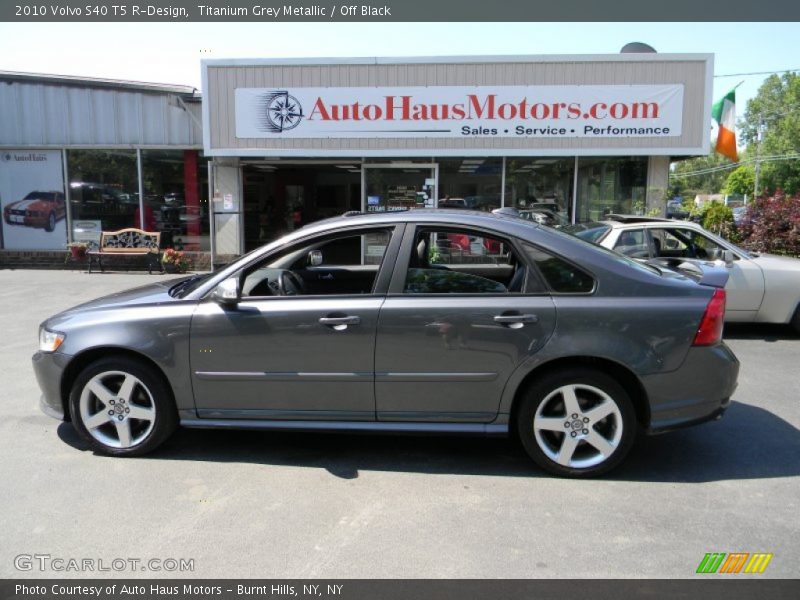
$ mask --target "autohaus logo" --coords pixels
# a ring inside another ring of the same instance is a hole
[[[2,162],[9,162],[13,161],[18,162],[47,162],[47,155],[42,153],[36,153],[32,152],[24,154],[13,154],[9,152],[4,152],[2,155]]]
[[[299,101],[286,90],[269,91],[261,97],[262,109],[260,124],[262,131],[275,133],[279,133],[293,129],[299,125],[304,116],[302,107]]]

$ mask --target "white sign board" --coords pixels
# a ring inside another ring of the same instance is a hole
[[[73,221],[73,242],[84,242],[93,244],[99,247],[101,239],[102,229],[102,220],[92,220],[82,219]]]
[[[603,138],[672,137],[681,135],[683,108],[683,84],[664,85],[467,86],[447,86],[387,88],[358,87],[350,88],[236,88],[235,93],[236,138],[403,138]]]

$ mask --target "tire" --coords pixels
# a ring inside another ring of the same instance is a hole
[[[790,322],[790,324],[793,329],[795,333],[800,334],[800,303],[796,308],[793,316]]]
[[[55,227],[56,219],[55,214],[54,212],[50,212],[48,216],[48,220],[44,228],[46,232],[50,232],[54,231]]]
[[[98,452],[114,456],[140,456],[152,451],[164,442],[177,427],[177,413],[171,391],[161,374],[143,363],[124,356],[111,356],[97,360],[86,367],[75,380],[69,400],[72,421],[79,434]]]
[[[564,477],[592,477],[608,472],[619,464],[630,450],[636,435],[637,425],[634,408],[627,392],[617,381],[601,372],[589,368],[577,367],[552,372],[533,382],[523,393],[516,419],[517,432],[522,446],[535,463],[549,472]]]

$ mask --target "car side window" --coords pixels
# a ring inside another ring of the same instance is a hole
[[[519,259],[511,244],[504,240],[473,230],[454,228],[420,228],[416,234],[405,279],[404,294],[510,294],[528,292],[528,270],[524,262]],[[530,283],[535,286],[535,279]]]
[[[706,260],[719,260],[723,258],[724,250],[721,246],[706,236],[698,232],[691,232],[691,242],[694,246],[697,257]]]
[[[722,258],[724,250],[720,245],[701,233],[688,229],[672,228],[668,229],[654,228],[651,232],[655,255],[659,257],[670,258],[691,258],[705,260],[716,260]]]
[[[242,274],[241,294],[243,298],[279,296],[312,296],[372,294],[383,259],[392,236],[393,228],[378,229],[326,236],[300,242],[249,267]]]
[[[552,291],[556,293],[571,294],[587,294],[593,292],[595,285],[593,277],[585,271],[561,258],[534,246],[524,243],[525,252],[532,263],[536,265]]]
[[[646,235],[643,229],[636,229],[632,230],[625,230],[621,232],[614,246],[614,250],[631,258],[649,258],[650,253]]]

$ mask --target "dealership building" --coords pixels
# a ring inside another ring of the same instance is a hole
[[[368,212],[444,207],[486,210],[504,206],[547,209],[565,223],[602,219],[605,214],[663,211],[670,160],[709,152],[713,55],[705,54],[622,53],[606,55],[244,60],[203,60],[201,93],[193,88],[95,79],[0,72],[0,198],[4,215],[0,261],[22,251],[62,251],[68,240],[95,239],[101,231],[135,226],[162,232],[162,244],[217,257],[241,254],[304,224],[353,210]]]

